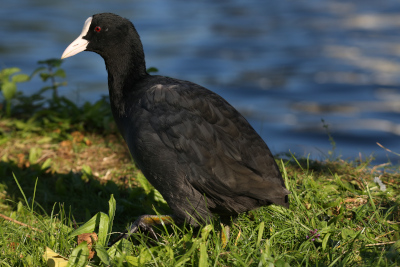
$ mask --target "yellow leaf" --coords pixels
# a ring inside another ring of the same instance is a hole
[[[48,266],[51,267],[63,267],[68,265],[68,260],[60,255],[56,253],[52,250],[50,248],[46,247],[46,250],[43,256],[46,261]]]

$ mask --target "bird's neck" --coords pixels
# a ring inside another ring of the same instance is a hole
[[[110,99],[113,110],[114,116],[125,117],[128,111],[126,106],[128,97],[132,92],[135,88],[135,84],[142,79],[147,75],[144,58],[130,57],[126,56],[130,54],[120,54],[107,57],[103,57],[105,61],[107,67],[108,77],[108,83]]]

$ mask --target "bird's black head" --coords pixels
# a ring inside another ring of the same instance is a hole
[[[85,23],[82,32],[75,41],[70,44],[64,52],[61,59],[69,57],[84,51],[90,51],[95,52],[102,56],[105,60],[107,65],[112,65],[112,61],[117,61],[120,63],[124,61],[131,61],[131,64],[138,66],[143,66],[145,70],[144,53],[140,38],[134,26],[129,20],[112,13],[101,13],[88,18]]]

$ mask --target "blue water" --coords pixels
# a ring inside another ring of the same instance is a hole
[[[336,154],[345,159],[352,159],[374,155],[376,164],[387,162],[389,157],[393,163],[400,163],[400,157],[386,151],[378,146],[377,142],[400,154],[400,1],[363,1],[278,0],[265,1],[245,0],[217,1],[151,0],[85,1],[15,0],[2,3],[0,11],[0,68],[18,66],[26,73],[31,73],[37,66],[37,60],[60,57],[65,48],[80,34],[85,19],[93,14],[101,12],[113,12],[132,20],[142,38],[148,67],[155,66],[160,70],[160,74],[196,82],[220,94],[241,111],[261,135],[274,153],[292,152],[296,155],[324,159],[332,148],[321,119],[325,120],[336,143]],[[100,56],[93,53],[84,52],[64,61],[63,67],[67,73],[68,86],[60,89],[60,93],[79,103],[98,100],[101,95],[108,94],[105,66]],[[40,89],[44,85],[37,78],[32,82],[20,85],[19,89],[28,94]]]

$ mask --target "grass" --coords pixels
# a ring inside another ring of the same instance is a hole
[[[337,266],[360,265],[396,266],[400,264],[399,224],[400,220],[400,176],[397,168],[389,171],[371,166],[366,162],[327,161],[323,162],[292,158],[278,161],[291,193],[289,210],[272,205],[242,215],[233,223],[229,243],[224,249],[220,240],[220,227],[218,221],[199,230],[186,226],[160,227],[157,232],[160,236],[158,242],[148,239],[146,234],[134,234],[134,242],[123,241],[116,245],[108,255],[108,261],[115,266],[136,266],[145,265],[166,266],[189,265],[212,266],[286,266],[293,265],[316,266]],[[135,167],[122,140],[115,134],[103,135],[85,132],[62,133],[63,138],[53,138],[53,132],[32,133],[14,130],[7,137],[3,136],[0,153],[0,211],[7,216],[41,230],[42,232],[0,219],[0,263],[5,266],[46,266],[43,256],[44,250],[48,247],[69,259],[77,246],[76,238],[70,235],[74,228],[74,219],[79,225],[88,221],[99,212],[107,213],[109,209],[108,202],[112,195],[117,199],[113,231],[121,231],[138,216],[145,213],[168,213],[168,208],[154,189],[145,182],[141,173]],[[373,181],[377,175],[387,187],[386,191],[381,191],[379,185]],[[96,266],[105,264],[96,256],[91,262]],[[320,238],[309,236],[315,228]],[[99,235],[101,230],[95,229]]]
[[[103,100],[79,107],[57,95],[57,104],[34,106],[25,98],[21,98],[26,106],[14,106],[11,117],[3,115],[0,106],[0,215],[0,266],[49,266],[43,257],[48,248],[70,261],[70,266],[154,266],[400,266],[400,175],[399,166],[373,166],[369,160],[349,162],[337,159],[318,161],[290,156],[277,160],[290,192],[290,209],[273,206],[265,207],[240,215],[232,224],[229,243],[224,247],[220,239],[221,227],[217,219],[211,224],[196,230],[190,226],[161,226],[157,228],[158,241],[150,239],[146,233],[135,233],[130,241],[122,240],[110,249],[106,247],[107,239],[116,237],[113,233],[122,231],[141,214],[169,214],[169,208],[158,192],[149,184],[131,160],[126,146],[113,125],[107,101]],[[92,250],[97,253],[89,260],[89,243],[97,239]],[[88,241],[78,245],[77,238]],[[381,184],[376,182],[375,177],[380,178]],[[85,232],[96,234],[81,235]],[[382,182],[386,189],[382,191]]]

